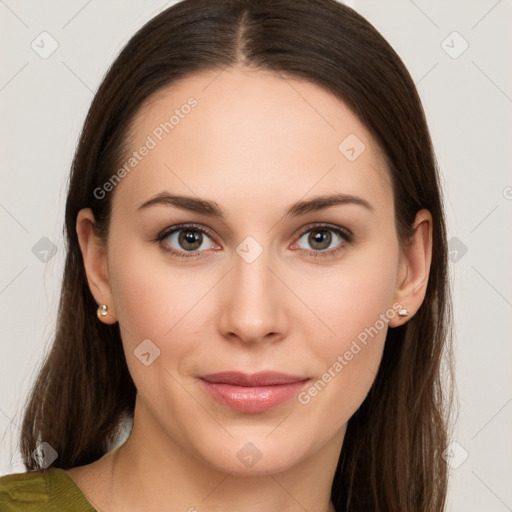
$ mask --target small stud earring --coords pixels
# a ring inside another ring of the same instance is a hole
[[[409,313],[407,309],[403,308],[398,310],[398,315],[402,317],[408,316]]]
[[[100,319],[108,314],[108,306],[104,304],[101,304],[97,309],[97,315],[99,319]]]

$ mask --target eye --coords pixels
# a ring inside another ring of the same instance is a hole
[[[183,224],[168,228],[161,232],[153,242],[161,242],[164,250],[171,253],[176,256],[185,258],[198,256],[197,252],[202,252],[214,247],[208,230],[201,226],[194,224]],[[209,239],[211,243],[205,243]]]
[[[221,247],[213,242],[214,235],[205,227],[195,224],[181,224],[164,229],[152,242],[160,243],[164,251],[181,258],[200,257],[202,253],[210,249],[217,250]],[[351,243],[353,238],[352,234],[348,229],[328,224],[316,224],[303,232],[298,240],[293,245],[298,246],[301,252],[305,251],[307,257],[327,257],[332,256],[344,249],[347,243]],[[304,248],[298,243],[309,234],[306,241],[313,249]]]
[[[350,231],[344,228],[327,224],[316,224],[302,234],[296,244],[303,250],[310,253],[309,256],[314,258],[319,257],[326,257],[334,255],[343,249],[347,243],[351,242],[353,237]],[[302,247],[299,242],[308,234],[306,241],[314,250]],[[336,244],[337,241],[342,243]],[[335,234],[334,238],[332,233]]]

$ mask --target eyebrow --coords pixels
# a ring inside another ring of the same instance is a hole
[[[138,207],[136,211],[141,211],[153,206],[161,205],[172,206],[183,210],[190,211],[217,218],[224,219],[224,215],[220,206],[214,201],[188,196],[174,195],[164,191],[151,198]],[[297,217],[305,215],[309,213],[320,211],[338,205],[357,205],[365,208],[374,213],[376,211],[368,201],[360,197],[349,194],[337,193],[337,194],[317,196],[310,199],[296,202],[286,212],[285,217]]]

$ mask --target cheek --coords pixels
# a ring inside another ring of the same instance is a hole
[[[111,282],[122,339],[128,366],[137,387],[142,386],[142,379],[147,379],[151,373],[153,379],[157,379],[157,373],[153,371],[148,374],[147,369],[164,368],[170,371],[188,372],[197,351],[201,348],[205,333],[200,329],[205,317],[204,305],[207,301],[203,300],[205,294],[218,280],[218,276],[212,275],[211,270],[203,269],[180,268],[166,260],[165,255],[158,253],[156,249],[149,250],[144,244],[130,243],[131,248],[128,254],[112,251],[111,272]],[[141,343],[148,338],[159,349],[157,360],[149,366],[143,366],[135,356]],[[164,374],[163,379],[169,379],[168,374]],[[126,245],[118,244],[120,248]]]
[[[310,347],[314,352],[310,360],[322,361],[316,368],[315,381],[299,398],[302,403],[315,409],[317,418],[331,417],[333,429],[339,428],[348,421],[364,400],[375,378],[382,355],[389,322],[397,313],[392,307],[396,275],[396,259],[398,255],[388,243],[385,247],[361,253],[356,262],[340,266],[339,271],[330,273],[328,279],[322,280],[325,285],[313,287],[311,281],[304,283],[304,294],[308,288],[308,305],[330,329],[321,327],[326,334],[317,344],[310,343]]]
[[[142,250],[137,251],[133,249],[126,257],[116,258],[115,272],[111,276],[112,286],[124,351],[128,368],[139,394],[147,404],[166,404],[170,411],[194,406],[187,403],[175,381],[180,366],[189,360],[193,345],[188,334],[187,324],[193,304],[199,300],[201,291],[191,286],[186,286],[185,274],[177,272],[170,273],[169,265],[165,266],[151,258]],[[174,389],[174,393],[169,393],[169,389]],[[149,353],[145,361],[145,353]]]
[[[321,345],[330,353],[341,350],[360,333],[373,326],[392,305],[396,282],[397,252],[387,243],[380,247],[375,246],[364,251],[355,252],[338,266],[327,271],[321,268],[315,271],[316,275],[310,272],[308,277],[299,279],[294,287],[299,296],[304,298],[309,309],[314,313],[317,330],[321,328],[329,343]],[[378,322],[378,326],[382,331],[382,324]]]
[[[173,317],[172,310],[175,301],[169,301],[169,296],[176,296],[177,290],[172,288],[172,283],[164,282],[147,259],[137,257],[132,251],[131,254],[115,265],[115,273],[112,277],[112,286],[119,324],[128,334],[131,342],[146,338],[159,338],[165,331],[171,327],[170,322]]]
[[[185,273],[172,269],[161,256],[154,258],[142,247],[137,248],[135,243],[127,255],[113,254],[112,261],[111,281],[117,314],[125,348],[133,350],[143,339],[150,338],[160,349],[166,340],[173,339],[186,323],[186,314],[200,298],[201,291],[191,284]]]

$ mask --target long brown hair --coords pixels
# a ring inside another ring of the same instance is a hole
[[[128,128],[142,104],[159,89],[196,72],[218,70],[240,64],[300,78],[322,86],[347,104],[375,137],[388,164],[394,196],[396,232],[403,247],[410,238],[416,213],[426,207],[433,218],[433,252],[426,297],[416,314],[404,325],[388,330],[382,361],[373,386],[359,409],[349,421],[332,488],[332,500],[337,510],[364,511],[439,512],[444,509],[447,489],[447,467],[442,455],[449,435],[453,391],[451,343],[452,318],[445,221],[437,165],[421,102],[411,77],[395,51],[367,20],[350,8],[333,0],[184,0],[159,13],[134,35],[108,70],[94,98],[83,127],[72,166],[65,215],[66,258],[56,332],[51,350],[42,364],[24,414],[20,447],[27,470],[42,469],[30,455],[39,441],[47,441],[58,453],[56,465],[65,469],[91,463],[106,453],[118,434],[122,418],[133,417],[136,390],[126,364],[118,324],[106,325],[94,318],[97,305],[89,289],[75,229],[77,214],[81,208],[90,207],[95,215],[97,231],[104,241],[107,236],[113,192],[100,199],[93,192],[112,177],[127,147]]]

